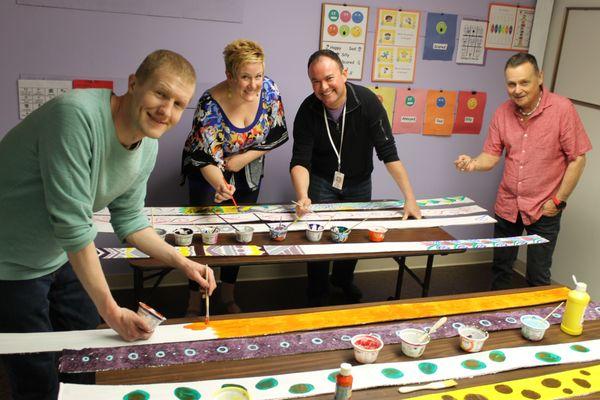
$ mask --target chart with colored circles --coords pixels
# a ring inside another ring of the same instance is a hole
[[[322,8],[321,39],[320,48],[335,51],[339,56],[348,72],[348,79],[361,80],[364,62],[364,55],[368,18],[368,7],[361,6],[323,3]]]
[[[489,9],[487,33],[485,45],[486,49],[527,51],[528,50],[533,22],[534,8],[528,7],[497,4],[491,3]]]

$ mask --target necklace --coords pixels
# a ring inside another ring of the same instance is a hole
[[[518,110],[521,115],[527,117],[531,115],[535,112],[539,105],[540,104],[542,95],[540,94],[538,98],[537,102],[535,106],[531,111],[527,112],[524,112],[520,107]]]

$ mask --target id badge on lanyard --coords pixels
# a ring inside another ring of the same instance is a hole
[[[324,106],[323,109],[324,120],[328,136],[333,149],[337,157],[338,163],[338,169],[334,173],[332,185],[334,189],[342,190],[344,181],[344,175],[341,171],[341,158],[343,142],[345,124],[346,108],[345,104],[342,113],[342,122],[340,144],[339,153],[333,141],[330,131],[325,108]]]

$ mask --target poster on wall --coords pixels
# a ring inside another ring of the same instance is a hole
[[[411,133],[418,134],[422,133],[423,121],[427,91],[422,89],[402,88],[397,88],[396,95],[394,115],[392,126],[392,132],[396,134]]]
[[[486,102],[487,96],[485,92],[469,91],[460,91],[458,95],[457,106],[457,110],[452,133],[469,134],[479,134],[481,130]]]
[[[531,7],[517,6],[491,3],[489,7],[488,24],[485,46],[487,49],[500,50],[508,50],[527,51],[529,47],[529,43],[533,24],[533,18],[535,9]]]
[[[385,110],[388,117],[388,120],[391,124],[393,119],[394,105],[396,97],[396,89],[392,87],[372,86],[366,86],[372,91],[373,91],[381,102]]]
[[[484,46],[487,27],[487,22],[485,21],[462,19],[459,31],[458,49],[457,50],[456,63],[462,64],[484,65],[484,60],[485,50]]]
[[[414,78],[418,40],[420,12],[416,11],[401,11],[394,9],[378,9],[377,23],[373,56],[372,81],[387,82],[412,82]]]
[[[455,91],[433,90],[429,90],[427,94],[425,115],[423,133],[425,135],[451,136],[454,120],[454,112],[457,94]]]
[[[453,57],[456,33],[457,15],[453,14],[439,13],[430,13],[427,14],[425,42],[423,56],[423,60],[432,60],[451,61]]]
[[[345,67],[348,71],[348,79],[353,80],[361,80],[363,71],[365,46],[367,29],[368,15],[368,7],[362,6],[335,4],[330,4],[324,3],[322,6],[320,48],[332,50],[338,54]]]

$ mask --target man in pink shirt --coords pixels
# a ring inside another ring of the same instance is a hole
[[[460,155],[454,163],[459,172],[490,171],[499,162],[505,150],[505,159],[503,175],[498,191],[495,208],[497,222],[494,232],[494,237],[506,237],[520,235],[524,229],[530,234],[537,234],[549,240],[546,244],[531,246],[527,252],[527,281],[530,286],[550,285],[552,257],[560,228],[560,218],[569,196],[574,189],[583,171],[586,159],[585,154],[592,146],[574,106],[568,99],[548,91],[543,85],[543,73],[539,69],[535,57],[526,53],[518,53],[509,58],[505,67],[505,80],[509,99],[497,109],[490,123],[488,136],[481,154],[473,158],[467,155]],[[512,271],[518,248],[494,248],[492,290],[511,288]]]

